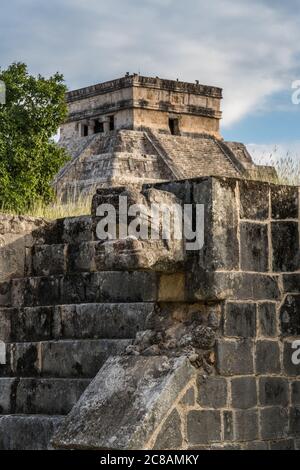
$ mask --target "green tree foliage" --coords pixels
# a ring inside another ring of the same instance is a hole
[[[28,73],[27,66],[23,63],[14,63],[5,70],[0,70],[0,79],[6,84],[6,105],[0,105],[0,210],[11,211],[20,213],[31,208],[37,203],[46,204],[52,200],[54,193],[51,182],[56,173],[68,159],[67,153],[53,141],[53,137],[65,119],[67,114],[65,99],[66,87],[64,83],[63,76],[58,73],[47,79],[40,76],[34,77]]]

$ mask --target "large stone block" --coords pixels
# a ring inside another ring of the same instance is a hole
[[[20,277],[24,276],[25,272],[26,248],[26,236],[22,237],[2,246],[1,245],[1,237],[0,240],[0,282],[10,281],[9,280],[15,277]]]
[[[213,178],[208,178],[207,180],[195,182],[193,186],[193,194],[194,204],[204,204],[204,245],[199,254],[199,263],[202,269],[208,270],[223,269],[227,270],[238,269],[239,261],[238,222],[238,213],[236,197],[236,180],[231,179]]]
[[[155,433],[171,409],[180,393],[196,375],[196,371],[186,358],[169,359],[163,356],[151,357],[128,357],[124,356],[109,359],[68,416],[53,440],[55,448],[118,450],[142,449],[153,448],[157,437]]]
[[[15,413],[22,414],[36,414],[59,415],[64,415],[68,413],[77,402],[84,391],[89,384],[91,380],[81,379],[54,379],[56,378],[46,379],[22,378],[19,382],[16,391],[16,404]]]
[[[226,441],[230,441],[234,440],[234,423],[233,412],[231,411],[223,411],[223,420],[224,436],[224,440]]]
[[[59,302],[54,302],[52,303],[67,304],[85,303],[87,298],[86,294],[87,286],[90,285],[91,281],[90,275],[85,273],[78,273],[76,274],[70,274],[59,278],[60,286],[60,293],[61,293]],[[97,298],[96,297],[90,301],[96,302]]]
[[[240,201],[240,215],[241,219],[262,220],[268,219],[269,215],[269,184],[255,181],[246,180],[244,181],[239,181]]]
[[[269,302],[265,302],[257,305],[258,314],[259,331],[262,336],[267,337],[273,337],[277,335],[277,317],[276,304]]]
[[[17,384],[17,379],[13,378],[0,378],[0,415],[3,414],[9,414],[15,412],[14,406],[16,386]]]
[[[131,342],[131,340],[71,340],[67,341],[54,341],[41,343],[42,371],[43,375],[47,377],[72,378],[93,378],[108,358],[112,355],[117,355],[122,353]]]
[[[244,441],[255,440],[259,438],[258,414],[257,410],[241,410],[235,412],[235,437],[237,441]]]
[[[255,377],[241,377],[237,378],[233,378],[231,381],[231,398],[232,396],[231,404],[233,408],[242,409],[246,409],[251,408],[257,405],[257,392],[256,381]]]
[[[278,276],[252,273],[236,272],[215,272],[211,273],[198,271],[194,267],[186,273],[186,282],[187,294],[190,300],[279,300],[281,296],[278,284]]]
[[[276,377],[261,377],[259,380],[259,393],[260,401],[261,405],[266,406],[270,406],[279,405],[283,407],[287,406],[289,402],[289,385],[287,379]]]
[[[300,295],[287,295],[280,309],[280,328],[282,336],[295,336],[300,335]]]
[[[57,339],[95,339],[134,338],[137,332],[146,329],[146,320],[154,311],[155,307],[153,303],[124,303],[120,304],[116,303],[108,304],[102,304],[61,305],[55,308],[53,327],[53,336]]]
[[[201,407],[219,408],[226,407],[227,401],[227,383],[225,379],[220,377],[204,376],[199,376],[197,384],[198,386],[198,397],[197,401]]]
[[[62,243],[71,244],[75,242],[88,242],[93,240],[93,221],[91,216],[83,216],[79,217],[74,217],[63,219],[62,233],[61,237]]]
[[[38,376],[41,372],[41,361],[40,348],[39,343],[29,343],[17,343],[11,345],[11,365],[12,371],[16,376],[31,377]]]
[[[260,414],[261,434],[262,439],[276,439],[287,437],[289,429],[288,424],[288,411],[286,408],[278,407],[269,407],[260,410]]]
[[[280,358],[280,350],[278,341],[273,341],[263,340],[256,343],[255,359],[256,365],[256,372],[259,374],[266,374],[279,373],[281,369]]]
[[[283,280],[283,288],[285,293],[296,293],[300,294],[300,274],[296,273],[291,273],[289,274],[285,274],[282,276]]]
[[[59,427],[63,420],[63,418],[58,416],[42,416],[38,415],[29,416],[9,415],[7,416],[0,417],[0,450],[46,450],[51,448],[50,441],[51,437],[56,429]]]
[[[274,272],[286,272],[299,270],[300,266],[299,237],[299,226],[298,222],[288,221],[290,222],[272,222],[271,226],[272,236],[273,260],[273,268]]]
[[[1,282],[0,285],[0,307],[10,307],[11,305],[12,300],[11,287],[11,282],[7,281],[8,282]]]
[[[37,245],[33,247],[32,262],[33,276],[47,276],[55,274],[63,274],[66,269],[66,245],[60,244],[54,245]]]
[[[157,450],[178,449],[182,449],[183,439],[181,430],[182,426],[180,415],[176,409],[171,412],[171,413],[166,420],[161,429],[156,439],[153,449]]]
[[[256,337],[256,304],[252,303],[242,303],[227,303],[226,308],[225,320],[224,327],[224,334],[229,337]]]
[[[18,279],[12,281],[12,307],[32,307],[41,305],[48,306],[60,303],[60,277],[50,276],[48,277],[41,277]]]
[[[298,219],[298,187],[288,186],[283,186],[271,185],[271,214],[273,219]]]
[[[87,243],[85,242],[81,242],[68,245],[67,252],[67,271],[72,273],[85,272],[89,272],[96,271],[95,254],[95,248],[96,242],[91,242]]]
[[[178,273],[174,274],[161,274],[159,282],[159,290],[158,297],[159,301],[164,302],[176,302],[184,301],[186,296],[185,285],[186,287],[186,278],[184,273]]]
[[[245,222],[240,224],[241,254],[240,253],[241,261],[241,269],[245,271],[264,272],[268,272],[269,258],[268,235],[268,228],[267,224],[258,224]]]
[[[221,440],[221,416],[220,411],[212,410],[192,410],[188,412],[187,419],[187,436],[189,444],[192,445],[203,444]]]
[[[250,340],[223,340],[221,339],[217,341],[217,368],[220,374],[228,376],[237,375],[245,375],[253,373],[253,342]]]
[[[300,409],[299,405],[298,407],[295,406],[290,408],[290,431],[291,435],[295,436],[299,436],[300,434]]]
[[[156,273],[152,272],[114,272],[92,273],[86,289],[86,302],[152,302],[157,300],[158,290],[158,277]]]
[[[296,382],[292,382],[292,393],[291,397],[292,403],[296,405],[300,405],[300,381],[294,381]]]
[[[14,316],[17,312],[17,310],[8,308],[0,308],[0,341],[6,342],[10,342],[11,338],[11,319],[12,315]]]
[[[35,342],[48,340],[52,338],[52,329],[54,313],[54,307],[31,307],[15,309],[10,309],[10,317],[11,327],[10,342],[24,342],[28,341]]]

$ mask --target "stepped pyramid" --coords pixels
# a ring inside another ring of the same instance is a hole
[[[68,121],[61,128],[60,145],[66,148],[72,159],[59,173],[54,183],[59,195],[65,198],[80,194],[93,194],[98,186],[108,187],[183,179],[211,175],[244,178],[251,178],[258,173],[262,178],[275,173],[272,167],[257,167],[243,144],[224,141],[220,134],[220,127],[222,90],[219,88],[183,82],[141,76],[134,74],[115,80],[69,92],[66,97],[69,109]]]

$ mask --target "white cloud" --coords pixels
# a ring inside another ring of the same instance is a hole
[[[14,60],[25,60],[34,73],[50,74],[58,69],[64,74],[70,87],[78,87],[123,75],[127,71],[139,71],[143,74],[157,75],[191,81],[198,79],[203,83],[216,85],[224,87],[224,116],[223,125],[230,126],[251,112],[263,110],[268,96],[289,87],[293,80],[300,77],[299,63],[300,53],[300,31],[296,12],[297,2],[293,0],[283,3],[278,0],[190,0],[186,2],[179,0],[115,0],[111,2],[95,0],[53,0],[47,3],[36,0],[12,0],[1,7],[0,30],[0,56],[5,66]]]

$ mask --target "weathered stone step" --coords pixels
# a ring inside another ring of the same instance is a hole
[[[98,241],[82,242],[70,244],[65,244],[37,245],[32,248],[31,256],[27,255],[27,276],[43,276],[78,273],[87,273],[107,271],[120,271],[151,270],[164,272],[169,270],[168,263],[171,259],[175,262],[184,262],[184,252],[183,248],[179,243],[170,250],[167,250],[163,240],[153,240],[145,241],[128,238],[124,240],[117,240],[104,242]],[[160,256],[160,262],[158,262],[158,253]],[[161,262],[165,259],[165,263]]]
[[[46,224],[46,226],[32,232],[33,241],[35,245],[67,244],[72,243],[92,241],[94,239],[92,227],[93,227],[93,221],[91,216],[81,216],[77,217],[71,217],[54,220]]]
[[[72,339],[125,339],[134,338],[137,332],[144,329],[147,318],[154,312],[155,303],[92,303],[90,304],[77,304],[42,307],[8,308],[0,308],[0,340],[7,343],[26,342],[34,342],[51,340]]]
[[[11,281],[11,291],[10,299],[12,307],[18,307],[45,306],[67,304],[113,302],[117,303],[130,302],[153,302],[157,300],[157,293],[158,275],[153,272],[133,271],[135,272],[107,271],[108,272],[85,273],[65,275],[60,275],[40,277],[22,278]]]
[[[0,378],[0,414],[34,414],[57,415],[65,415],[69,413],[72,408],[76,403],[90,382],[90,379],[59,379],[53,378],[49,379],[31,378]]]
[[[100,340],[80,340],[52,341],[21,343],[13,343],[7,345],[7,365],[0,365],[0,376],[25,377],[35,377],[39,376],[44,377],[69,378],[93,378],[110,355],[120,355],[128,345],[132,343],[132,340]]]
[[[47,450],[52,448],[50,442],[52,436],[64,419],[64,416],[60,416],[26,415],[9,415],[0,417],[0,450]]]

